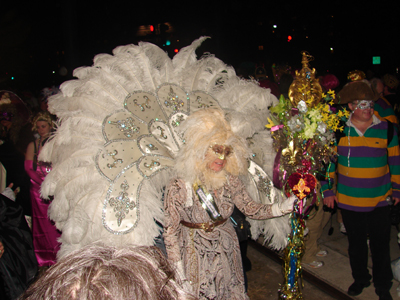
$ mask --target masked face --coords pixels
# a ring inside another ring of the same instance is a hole
[[[232,152],[232,148],[229,146],[215,144],[210,146],[210,148],[211,152],[216,155],[210,156],[211,160],[208,164],[208,168],[214,172],[218,172],[222,171],[226,164],[226,159],[230,156]],[[213,160],[212,157],[216,157]]]
[[[373,109],[374,107],[374,101],[368,100],[359,100],[357,104],[354,105],[356,105],[356,109],[363,109],[361,110],[367,109],[371,109],[369,108]]]
[[[357,120],[363,122],[368,122],[372,119],[374,112],[374,103],[373,101],[365,100],[358,100],[360,101],[349,103],[348,105],[350,109],[352,112],[352,120],[356,121]]]
[[[216,145],[211,145],[210,147],[215,154],[220,160],[224,160],[231,155],[232,151],[232,147],[228,146],[215,144]]]

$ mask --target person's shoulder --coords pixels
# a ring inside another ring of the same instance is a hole
[[[33,150],[34,148],[34,143],[37,141],[33,141],[29,143],[27,147],[27,152],[29,150]]]
[[[33,160],[35,149],[34,145],[35,141],[31,142],[30,142],[27,147],[25,154],[25,160]]]

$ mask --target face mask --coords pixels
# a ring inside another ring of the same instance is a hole
[[[216,145],[211,145],[210,147],[215,154],[216,154],[219,159],[223,160],[231,155],[232,151],[232,148],[229,146],[214,144]]]
[[[374,101],[368,100],[359,100],[357,106],[356,104],[356,109],[369,109],[369,108],[373,109],[374,107]]]

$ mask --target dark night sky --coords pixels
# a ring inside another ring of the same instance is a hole
[[[204,52],[211,52],[226,63],[238,67],[243,61],[262,62],[268,68],[275,62],[286,62],[294,67],[300,65],[300,51],[305,50],[315,57],[315,61],[310,65],[322,73],[328,70],[341,78],[352,69],[372,70],[379,74],[385,72],[394,72],[400,64],[398,52],[399,36],[399,11],[400,5],[398,1],[382,1],[360,6],[349,6],[350,1],[332,1],[328,4],[320,1],[318,6],[311,5],[312,1],[305,2],[275,1],[230,1],[223,5],[219,1],[209,2],[196,2],[199,6],[193,9],[188,6],[189,1],[179,2],[162,1],[159,5],[157,1],[141,3],[120,1],[64,1],[59,3],[54,0],[51,6],[18,0],[4,4],[0,14],[0,37],[2,41],[0,52],[0,89],[24,89],[39,90],[47,86],[60,83],[71,78],[71,71],[78,66],[91,65],[94,55],[101,53],[110,53],[116,46],[139,42],[142,38],[162,45],[162,36],[137,37],[136,33],[139,25],[171,23],[175,30],[170,36],[173,45],[163,48],[171,54],[174,47],[180,48],[189,44],[195,39],[203,35],[212,36],[198,50],[199,56]],[[378,67],[371,65],[372,59],[376,54],[382,56],[382,65]],[[66,67],[69,72],[67,76],[59,76],[60,67]],[[287,35],[294,37],[291,43],[287,42]],[[276,31],[272,33],[273,24],[279,25]],[[263,51],[257,50],[260,45],[265,46]],[[15,80],[11,81],[10,76],[15,76]],[[335,50],[331,54],[330,46]]]

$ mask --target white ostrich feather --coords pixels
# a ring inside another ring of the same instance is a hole
[[[53,168],[44,181],[41,191],[43,197],[55,196],[48,214],[54,220],[58,229],[62,230],[60,257],[87,244],[101,240],[105,244],[121,246],[129,244],[152,245],[162,229],[155,222],[163,223],[163,189],[172,176],[170,168],[182,142],[176,128],[192,112],[204,106],[221,106],[228,114],[233,130],[243,138],[250,138],[262,130],[269,114],[267,107],[278,100],[269,91],[258,86],[255,82],[242,80],[236,76],[234,69],[212,55],[206,55],[198,60],[194,51],[208,37],[202,37],[183,49],[172,59],[161,49],[153,44],[141,42],[137,45],[128,45],[115,48],[112,55],[102,54],[95,56],[93,66],[77,68],[74,72],[76,79],[63,83],[60,88],[61,92],[49,98],[49,110],[59,118],[57,131],[41,152],[40,159],[52,162]],[[279,218],[266,222],[252,221],[252,232],[254,239],[260,234],[265,234],[265,241],[271,241],[272,248],[283,248],[286,244],[287,228],[283,225],[287,220]],[[253,195],[257,201],[269,203],[267,197],[261,196],[254,184],[258,179],[250,172],[253,179]],[[128,203],[127,209],[119,210],[115,203]],[[268,147],[272,149],[272,145],[260,140],[261,148]],[[269,167],[266,159],[262,159],[260,165]],[[264,153],[268,154],[270,149],[263,149]],[[170,98],[171,93],[180,97]]]

